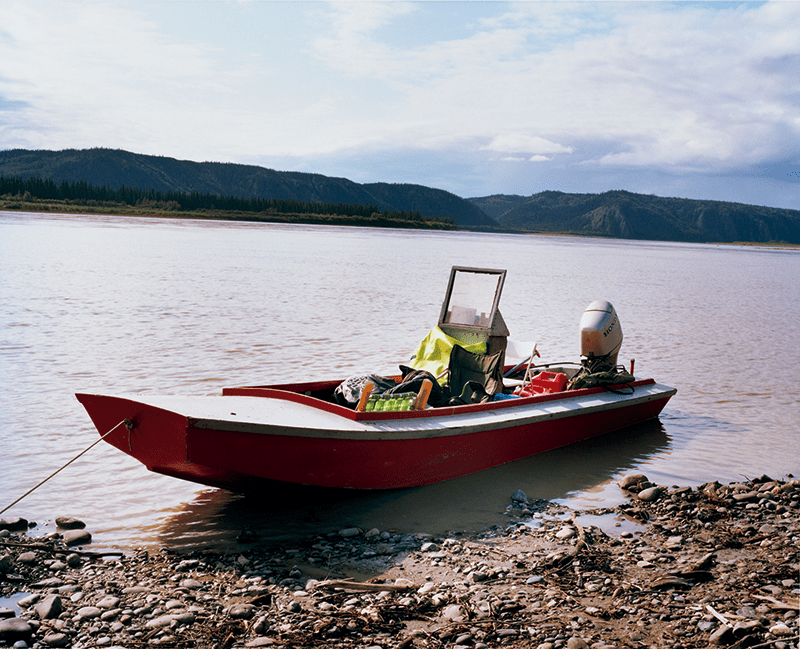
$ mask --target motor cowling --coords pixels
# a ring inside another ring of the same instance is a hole
[[[616,367],[618,354],[623,340],[622,327],[614,307],[607,300],[598,300],[591,303],[584,312],[580,322],[581,352],[582,359],[599,360]]]

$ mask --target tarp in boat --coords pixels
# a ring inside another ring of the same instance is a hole
[[[450,336],[437,326],[433,328],[421,342],[415,351],[408,365],[414,369],[425,370],[438,377],[449,367],[450,353],[454,346],[459,346],[475,354],[485,354],[487,349],[487,341],[480,341],[476,343],[466,344]],[[440,379],[440,383],[444,384],[449,379],[445,376]]]

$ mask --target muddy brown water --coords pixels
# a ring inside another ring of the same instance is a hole
[[[595,299],[609,299],[617,309],[625,335],[620,361],[636,358],[636,375],[649,375],[680,390],[656,422],[441,484],[393,492],[361,493],[281,487],[245,497],[152,474],[133,460],[102,443],[6,513],[38,522],[33,534],[51,532],[56,515],[85,519],[97,546],[214,545],[231,543],[245,527],[272,541],[353,526],[434,533],[479,529],[503,523],[512,492],[521,488],[529,498],[555,499],[577,507],[611,506],[622,499],[615,482],[627,472],[642,472],[661,485],[694,485],[717,479],[727,482],[768,473],[777,478],[800,471],[800,378],[794,357],[800,333],[800,252],[794,249],[471,233],[454,233],[93,216],[42,215],[0,212],[0,510],[93,442],[97,435],[74,392],[216,394],[225,386],[348,376],[368,372],[394,372],[436,322],[451,265],[505,268],[508,274],[500,308],[514,339],[538,341],[544,361],[578,360],[578,323],[585,307]]]

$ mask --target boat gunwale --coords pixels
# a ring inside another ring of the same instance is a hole
[[[618,393],[622,396],[630,396],[621,390],[657,384],[654,378],[649,378],[616,385],[619,391],[608,386],[595,387],[486,402],[482,403],[440,407],[409,411],[376,412],[356,411],[341,405],[322,400],[307,393],[323,390],[338,385],[341,381],[332,381],[276,385],[270,386],[248,386],[224,388],[221,396],[236,396],[282,400],[289,401],[327,412],[357,422],[447,417],[488,411],[512,409],[527,405],[583,397],[606,392]]]
[[[441,419],[384,418],[380,421],[368,420],[363,423],[368,427],[361,430],[341,430],[298,427],[294,428],[276,427],[270,424],[236,422],[218,419],[187,417],[189,429],[202,429],[228,432],[303,438],[348,440],[364,442],[408,441],[416,439],[449,438],[478,433],[531,426],[548,421],[593,415],[605,411],[629,408],[652,402],[663,401],[660,411],[677,390],[654,382],[652,386],[661,389],[655,393],[634,395],[622,395],[627,398],[587,404],[584,399],[571,400],[578,407],[555,410],[536,410],[537,406],[551,403],[529,399],[517,418],[497,418],[490,420],[470,420],[471,415],[490,414],[502,414],[496,411],[477,413],[473,408],[468,414],[462,410],[449,419],[451,423],[459,420],[457,425],[432,427],[424,425],[427,421],[432,426]],[[421,422],[422,426],[404,428],[386,427],[401,424],[404,420],[410,425],[414,422]],[[592,390],[592,394],[610,394],[606,391]]]

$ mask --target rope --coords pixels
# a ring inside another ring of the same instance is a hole
[[[0,515],[1,515],[19,502],[52,478],[83,455],[119,427],[124,424],[127,426],[129,422],[126,418],[117,424],[88,447],[70,460],[62,466],[10,504],[0,511]]]

